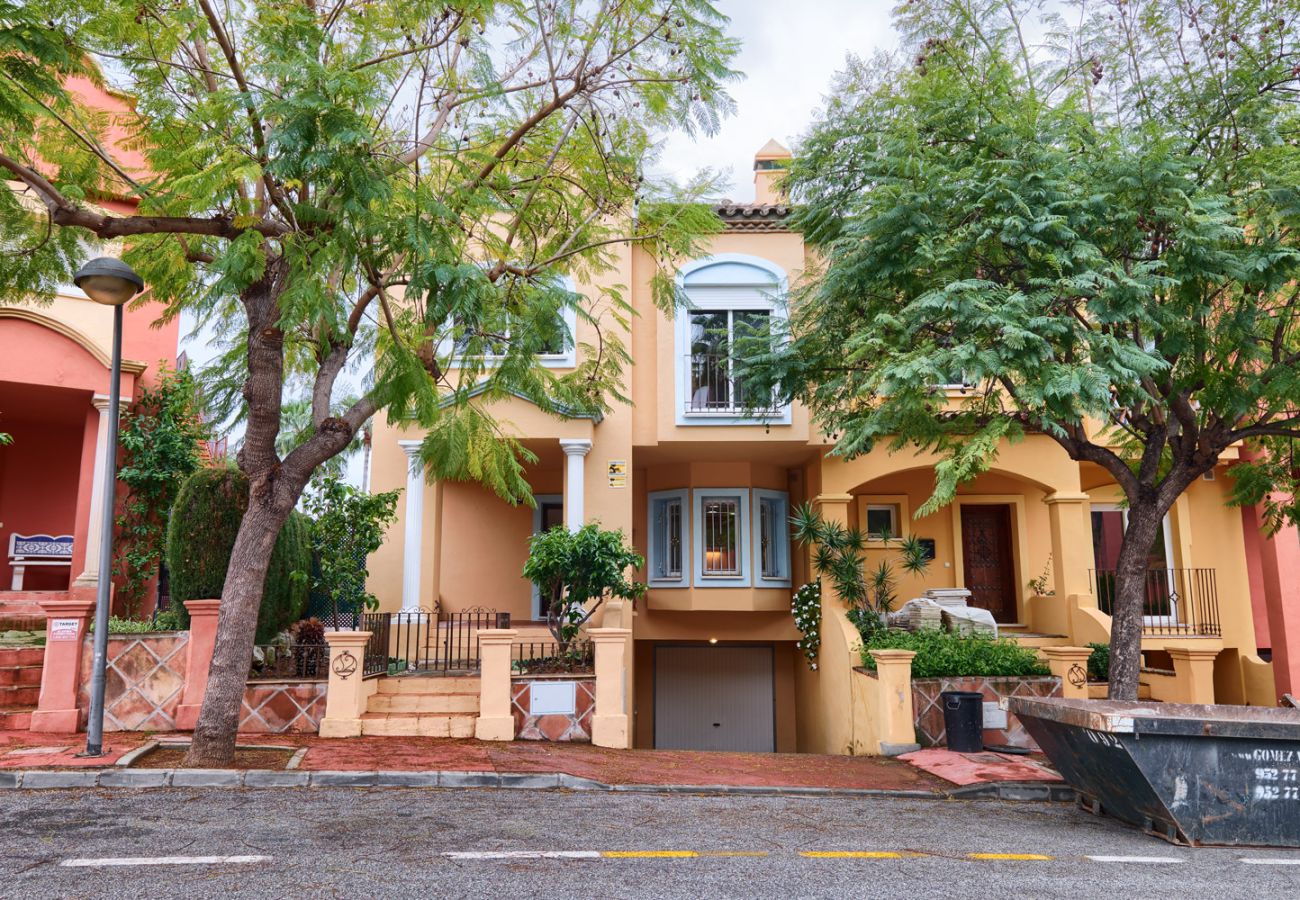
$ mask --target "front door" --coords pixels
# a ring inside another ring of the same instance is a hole
[[[960,506],[960,514],[965,587],[971,591],[970,605],[989,610],[997,622],[1014,622],[1016,618],[1016,579],[1011,544],[1011,521],[1010,506],[1006,504],[977,504]]]
[[[534,509],[533,534],[542,533],[564,523],[562,495],[540,495],[535,498],[538,506]],[[546,611],[543,607],[541,597],[537,588],[534,584],[531,589],[532,607],[532,616],[535,622],[546,619]]]

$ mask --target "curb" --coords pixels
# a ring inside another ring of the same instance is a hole
[[[352,771],[177,769],[127,769],[117,767],[100,769],[43,770],[0,770],[0,790],[31,790],[109,788],[133,789],[186,788],[294,788],[327,787],[551,790],[621,793],[804,797],[831,799],[995,800],[1025,802],[1075,802],[1077,793],[1066,784],[1038,782],[996,782],[956,787],[941,791],[746,785],[681,785],[609,784],[564,773],[512,773],[449,771]]]

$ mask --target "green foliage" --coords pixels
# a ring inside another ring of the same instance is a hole
[[[161,615],[155,619],[139,619],[128,617],[109,616],[108,629],[109,634],[139,634],[182,630],[177,619],[173,617],[165,617]],[[94,628],[93,619],[88,625],[88,632],[93,634]]]
[[[122,417],[120,439],[123,461],[117,476],[128,489],[121,514],[117,517],[114,566],[116,596],[129,619],[137,614],[149,583],[158,573],[165,537],[167,517],[183,480],[200,466],[200,442],[209,436],[201,417],[195,382],[188,370],[173,372],[161,366],[156,386],[143,388],[132,410]]]
[[[931,629],[924,629],[914,632],[892,629],[880,629],[864,637],[861,655],[863,666],[875,670],[875,662],[868,652],[872,649],[901,649],[915,651],[912,663],[912,677],[919,678],[970,676],[1033,676],[1050,674],[1049,667],[1038,661],[1033,649],[1022,647],[1009,639],[998,639],[982,634],[963,635]]]
[[[797,643],[797,647],[804,656],[811,670],[817,670],[818,666],[817,659],[820,647],[821,601],[821,591],[820,582],[816,581],[802,585],[792,596],[792,613],[796,626],[803,636]]]
[[[336,617],[341,605],[353,610],[377,608],[378,600],[366,590],[368,556],[382,546],[386,529],[396,518],[396,507],[400,490],[369,495],[333,477],[325,477],[317,491],[307,497],[306,510],[312,518],[311,539],[316,568],[311,587],[331,599]]]
[[[883,623],[885,615],[892,610],[897,600],[894,563],[884,559],[869,575],[865,574],[865,551],[868,536],[859,529],[844,527],[838,523],[824,521],[808,502],[797,507],[791,519],[794,540],[812,549],[812,564],[820,576],[829,580],[838,595],[845,603],[859,628],[868,627],[867,622]],[[894,546],[899,552],[897,563],[909,574],[921,574],[927,570],[930,562],[926,548],[918,538],[894,539],[886,534],[882,536],[882,546]]]
[[[1088,675],[1089,680],[1103,682],[1109,680],[1110,655],[1110,648],[1108,644],[1094,643],[1088,643],[1091,650],[1087,665]]]
[[[547,601],[546,613],[548,626],[564,654],[581,627],[609,596],[633,601],[645,592],[646,585],[627,579],[627,570],[644,567],[644,559],[629,546],[622,531],[605,531],[592,522],[574,533],[559,525],[530,539],[529,556],[523,570],[523,576],[534,583]]]
[[[1049,553],[1043,569],[1039,575],[1028,582],[1029,587],[1036,596],[1055,596],[1055,591],[1053,587],[1052,571],[1053,555]]]
[[[248,478],[234,468],[208,467],[197,470],[183,482],[171,512],[166,547],[173,607],[186,627],[190,618],[183,605],[183,601],[221,597],[231,553],[248,501]],[[295,511],[288,518],[275,543],[265,581],[256,634],[257,643],[267,643],[301,614],[306,598],[311,557],[310,526],[307,517]]]

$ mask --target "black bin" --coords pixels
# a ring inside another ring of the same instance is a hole
[[[983,749],[983,696],[980,692],[957,691],[945,691],[940,694],[944,715],[947,744],[949,750],[966,753],[978,752]]]

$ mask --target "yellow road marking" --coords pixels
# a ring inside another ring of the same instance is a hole
[[[971,859],[980,860],[999,860],[1022,861],[1050,861],[1055,858],[1047,855],[1023,853],[970,853],[966,856]]]
[[[924,854],[911,852],[883,851],[802,851],[800,855],[807,858],[831,859],[852,858],[879,859],[896,859],[923,856]]]
[[[696,851],[674,850],[664,850],[660,851],[602,851],[601,856],[607,858],[692,858],[701,855]]]

